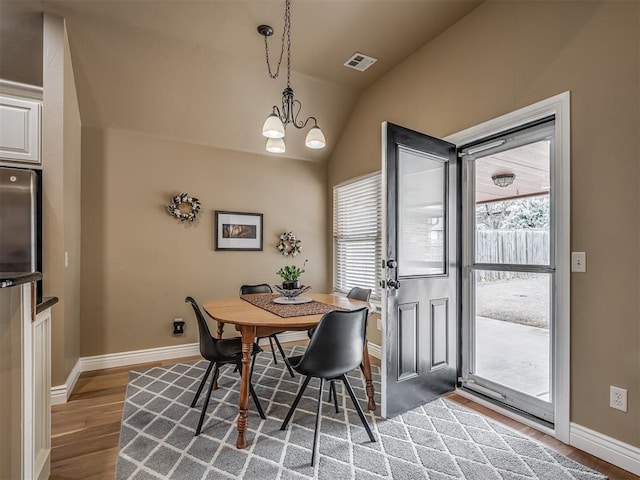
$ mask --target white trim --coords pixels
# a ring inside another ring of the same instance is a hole
[[[292,331],[280,333],[277,334],[280,343],[284,343],[304,340],[308,340],[307,330],[302,331]],[[269,346],[269,341],[267,337],[260,339],[259,346]]]
[[[80,358],[83,372],[132,365],[151,362],[199,355],[199,343],[190,343],[181,345],[169,346],[140,350],[100,355]]]
[[[465,144],[551,115],[555,116],[555,175],[556,182],[552,187],[556,205],[553,221],[556,226],[555,288],[556,308],[554,314],[556,325],[554,334],[553,347],[556,368],[554,372],[553,387],[555,394],[554,429],[553,436],[565,443],[569,443],[570,407],[570,228],[570,92],[565,92],[560,94],[449,136],[444,139],[457,145]],[[468,304],[469,299],[465,299],[465,293],[468,289],[463,286],[463,305]],[[463,283],[466,277],[463,271]],[[468,252],[468,244],[464,251]],[[524,416],[519,421],[524,421]]]
[[[640,476],[640,448],[627,444],[613,438],[574,423],[570,423],[570,444],[575,447],[635,474]]]
[[[126,366],[185,357],[200,355],[198,342],[182,345],[162,347],[86,357],[79,358],[64,384],[51,387],[51,405],[66,403],[75,385],[80,373],[89,371]],[[278,339],[283,343],[304,340],[308,339],[306,331],[292,331],[278,334]],[[260,345],[269,345],[269,339],[265,338],[260,341]]]
[[[51,405],[63,404],[67,402],[69,397],[70,396],[82,370],[82,359],[79,357],[67,378],[65,384],[51,387]]]
[[[23,83],[0,79],[0,94],[23,98],[28,98],[34,100],[43,101],[43,87]]]
[[[381,346],[370,342],[367,344],[369,355],[380,360],[382,359],[382,351]]]

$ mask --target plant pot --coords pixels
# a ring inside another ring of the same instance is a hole
[[[282,286],[282,288],[287,290],[291,290],[299,288],[299,281],[297,280],[293,281],[283,281]]]

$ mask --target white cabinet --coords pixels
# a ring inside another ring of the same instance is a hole
[[[39,89],[40,93],[42,88],[0,80],[0,161],[17,162],[24,162],[35,164],[41,164],[41,118],[42,102],[37,97]]]
[[[51,307],[35,315],[33,302],[34,284],[26,283],[21,285],[0,289],[0,374],[0,479],[45,480],[50,476],[50,395]]]
[[[47,480],[50,472],[51,430],[50,414],[51,410],[50,400],[51,396],[51,375],[50,371],[51,355],[51,307],[37,314],[31,325],[32,337],[33,405],[33,451],[32,460],[34,472],[33,478],[39,480]]]

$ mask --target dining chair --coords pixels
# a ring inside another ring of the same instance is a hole
[[[275,341],[281,355],[289,372],[291,377],[295,377],[293,371],[287,362],[287,359],[284,351],[275,333],[266,337],[257,338],[268,338],[270,345],[274,362],[277,365],[276,355],[273,343]],[[240,288],[240,295],[262,293],[274,293],[269,284],[257,284],[255,285],[242,285]]]
[[[375,438],[345,374],[354,369],[361,363],[364,345],[366,338],[366,326],[368,310],[366,307],[357,310],[349,311],[332,311],[324,315],[318,324],[305,352],[299,356],[289,357],[289,363],[298,373],[305,375],[305,379],[280,429],[285,430],[295,411],[311,379],[318,378],[320,382],[318,392],[318,401],[311,461],[311,466],[315,464],[316,449],[321,417],[322,395],[325,380],[341,380],[345,387],[366,430],[371,441],[376,442]]]
[[[225,339],[218,339],[212,336],[201,310],[193,297],[187,296],[185,302],[190,303],[193,308],[199,326],[199,346],[202,357],[210,362],[191,404],[194,408],[213,367],[214,371],[200,417],[195,436],[200,434],[213,387],[218,378],[220,366],[227,364],[234,364],[241,375],[242,369],[242,341],[240,337]],[[266,418],[261,405],[251,383],[251,373],[249,378],[250,392],[259,414],[262,419]],[[251,354],[253,357],[251,369],[252,374],[256,354],[263,350],[254,342]]]
[[[347,298],[368,302],[371,296],[372,290],[359,287],[353,287],[346,295]],[[328,401],[331,402],[333,396],[335,408],[336,413],[340,412],[339,411],[338,404],[336,396],[335,382],[331,380],[328,397]],[[314,327],[307,332],[309,339],[313,336],[316,327]],[[361,361],[360,368],[364,375],[364,366]]]

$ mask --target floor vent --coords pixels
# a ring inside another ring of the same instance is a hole
[[[360,71],[364,71],[366,70],[377,61],[377,59],[363,54],[358,52],[356,52],[342,65]]]

